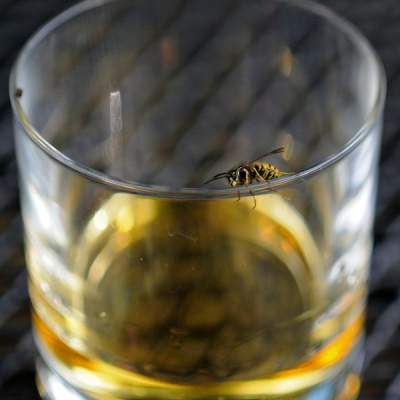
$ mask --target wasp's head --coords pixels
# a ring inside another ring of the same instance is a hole
[[[241,166],[236,169],[229,172],[228,181],[229,179],[229,184],[234,187],[239,186],[240,186],[246,183],[248,178],[247,175],[246,169]]]
[[[218,179],[227,178],[229,185],[233,187],[240,186],[244,184],[248,183],[249,178],[249,174],[247,170],[247,169],[242,166],[235,169],[225,173],[221,173],[214,176],[213,178],[203,184],[206,184],[210,182]]]
[[[230,186],[235,187],[236,187],[237,183],[237,175],[236,171],[231,171],[228,176],[228,179]]]

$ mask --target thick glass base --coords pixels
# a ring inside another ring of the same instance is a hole
[[[337,374],[305,391],[288,395],[278,397],[265,395],[255,397],[244,395],[239,397],[235,396],[235,399],[268,400],[268,399],[281,400],[353,400],[357,398],[360,386],[360,375],[363,353],[360,345],[353,353],[344,367]],[[100,394],[86,393],[72,386],[58,374],[39,356],[37,363],[37,383],[40,395],[45,400],[116,400],[120,398]],[[206,399],[216,399],[221,400],[230,398],[230,396],[225,396],[217,392],[212,396],[206,396]],[[191,396],[190,400],[205,399],[203,395]],[[135,399],[144,398],[150,399],[145,395],[142,397],[135,397]],[[173,399],[175,398],[167,395],[164,398]],[[123,400],[134,399],[130,397]]]

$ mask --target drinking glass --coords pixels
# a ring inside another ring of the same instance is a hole
[[[348,23],[321,5],[303,0],[88,0],[71,8],[48,23],[29,40],[17,60],[10,78],[30,292],[35,337],[39,353],[37,366],[38,386],[43,399],[283,399],[354,400],[360,387],[360,361],[373,221],[385,80],[381,64],[368,42]]]

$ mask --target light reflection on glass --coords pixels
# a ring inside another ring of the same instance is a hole
[[[281,71],[286,77],[290,76],[290,75],[292,71],[292,53],[290,49],[289,48],[285,48],[282,55],[282,60]]]

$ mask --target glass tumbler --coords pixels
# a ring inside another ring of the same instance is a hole
[[[367,41],[348,23],[321,5],[303,0],[88,0],[71,8],[48,23],[29,40],[17,60],[10,78],[30,292],[35,337],[39,353],[37,365],[38,386],[43,399],[275,399],[340,400],[356,398],[360,382],[359,361],[362,347],[366,292],[370,259],[385,81],[382,66]]]

